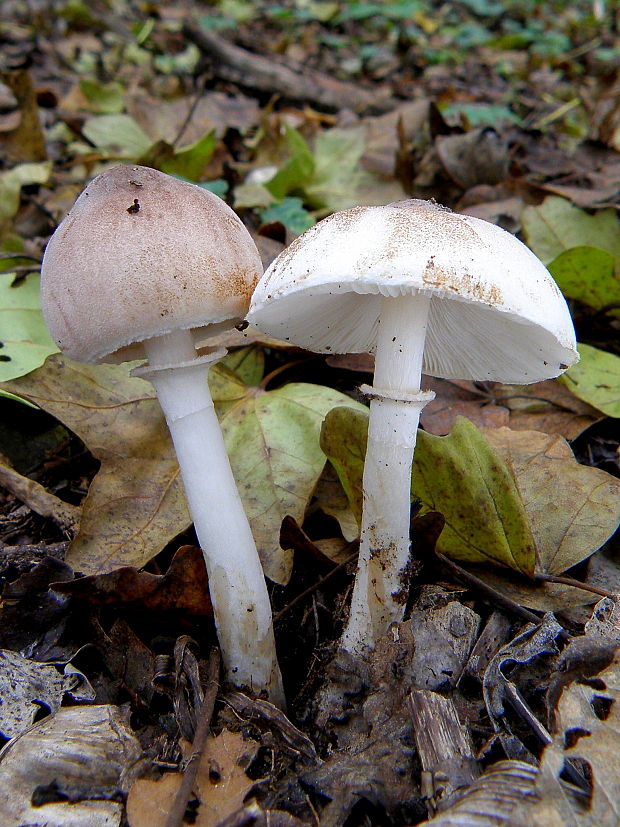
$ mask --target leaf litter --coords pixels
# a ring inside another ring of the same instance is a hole
[[[154,13],[62,2],[60,15],[7,0],[0,91],[0,149],[7,162],[0,175],[0,253],[25,257],[0,260],[4,392],[34,402],[42,434],[29,432],[14,400],[0,400],[15,423],[0,446],[22,478],[81,515],[80,531],[36,513],[31,492],[13,476],[1,498],[2,644],[11,664],[29,662],[36,677],[57,675],[49,702],[56,712],[10,743],[0,761],[3,823],[120,824],[133,773],[167,771],[176,788],[183,766],[178,733],[192,738],[205,670],[189,635],[208,645],[215,640],[201,565],[192,534],[170,444],[150,387],[118,367],[77,368],[54,355],[38,312],[36,271],[47,237],[88,179],[123,157],[193,179],[235,203],[268,261],[297,233],[334,208],[427,196],[520,233],[551,269],[573,309],[583,359],[561,380],[521,388],[437,381],[438,399],[424,411],[418,499],[413,501],[416,579],[406,620],[366,662],[343,662],[334,648],[346,613],[361,500],[362,408],[353,398],[359,379],[349,368],[373,369],[363,354],[293,365],[300,355],[253,332],[210,378],[225,429],[270,576],[279,646],[289,693],[289,718],[263,700],[221,694],[212,722],[216,761],[238,781],[225,814],[194,802],[196,823],[295,825],[434,822],[485,825],[501,814],[508,824],[616,824],[614,721],[616,605],[612,596],[590,610],[600,591],[619,591],[614,503],[617,469],[618,249],[618,113],[612,67],[618,51],[617,25],[588,3],[546,14],[516,0],[422,8],[420,4],[215,2],[205,9],[156,7]],[[92,683],[96,704],[57,709],[64,678],[59,672],[70,659]],[[441,563],[434,551],[453,553],[497,591],[483,591]],[[490,663],[506,714],[491,717],[482,702],[482,675]],[[470,733],[472,774],[441,756],[464,748],[451,727]],[[44,691],[24,691],[25,722],[46,713]],[[519,613],[524,605],[555,614],[528,628]],[[247,771],[234,763],[250,737],[258,745]],[[279,547],[280,526],[288,515],[296,526]],[[572,584],[532,581],[560,571]],[[326,465],[318,437],[327,414],[322,440],[335,466]],[[148,794],[138,798],[138,820],[147,812]],[[59,559],[72,539],[67,559],[82,577]],[[157,805],[167,813],[171,791]],[[133,712],[130,730],[121,703]]]

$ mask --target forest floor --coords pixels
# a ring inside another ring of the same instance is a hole
[[[159,3],[151,0],[3,0],[0,9],[0,653],[0,818],[3,825],[178,827],[417,825],[620,825],[620,712],[619,516],[620,482],[620,12],[612,2],[304,0]],[[367,404],[357,388],[373,379],[369,354],[316,355],[247,329],[226,336],[229,355],[211,372],[210,383],[236,477],[252,476],[252,493],[242,495],[269,582],[287,710],[227,686],[220,672],[207,578],[189,517],[168,432],[151,387],[119,365],[85,366],[61,357],[47,332],[38,300],[41,259],[49,238],[89,180],[118,163],[145,165],[202,185],[226,200],[244,220],[267,266],[296,236],[335,211],[408,199],[433,199],[451,210],[491,221],[522,239],[550,270],[567,300],[579,342],[580,361],[562,377],[530,385],[426,378],[437,398],[423,410],[413,481],[412,531],[414,562],[406,615],[363,661],[338,649],[355,575]],[[303,461],[291,463],[284,445],[293,445]]]

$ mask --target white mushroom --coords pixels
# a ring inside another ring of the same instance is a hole
[[[52,336],[66,355],[81,362],[123,361],[147,356],[149,365],[134,372],[153,382],[173,439],[196,532],[205,556],[218,635],[228,676],[238,686],[267,691],[276,702],[283,701],[280,673],[277,665],[270,603],[261,564],[234,480],[206,379],[210,367],[226,353],[216,349],[197,359],[195,342],[243,320],[253,287],[263,271],[258,252],[242,222],[222,200],[206,190],[145,167],[118,166],[100,175],[89,184],[48,243],[42,266],[42,308]]]
[[[526,246],[509,233],[480,219],[453,213],[433,203],[413,200],[382,207],[353,208],[328,217],[299,237],[272,264],[255,289],[248,319],[264,332],[318,352],[375,352],[374,387],[362,386],[371,399],[368,444],[363,480],[364,494],[359,565],[343,647],[362,654],[392,622],[402,618],[409,587],[410,542],[409,537],[411,469],[420,411],[435,394],[421,390],[421,372],[445,378],[530,383],[556,376],[578,360],[572,322],[564,299],[547,270]]]

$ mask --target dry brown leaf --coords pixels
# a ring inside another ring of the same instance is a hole
[[[213,827],[241,807],[246,796],[254,783],[244,771],[256,753],[259,745],[253,741],[245,741],[242,734],[223,730],[219,735],[208,740],[197,774],[194,791],[200,802],[194,827]],[[181,773],[167,775],[158,781],[138,780],[130,790],[127,802],[127,815],[131,827],[163,827],[172,802],[181,783]]]
[[[174,450],[162,413],[150,383],[129,376],[127,366],[103,365],[94,366],[82,365],[57,355],[49,358],[43,367],[9,383],[4,383],[3,387],[39,406],[60,420],[84,441],[93,455],[101,461],[101,468],[91,484],[83,505],[79,531],[67,555],[67,561],[74,569],[90,574],[104,573],[123,565],[142,566],[191,523]]]
[[[166,573],[162,575],[141,571],[134,567],[122,567],[105,574],[85,576],[72,581],[54,584],[54,590],[99,605],[123,605],[132,604],[132,608],[140,607],[154,611],[180,611],[195,615],[212,615],[212,608],[208,587],[208,582],[203,555],[198,546],[181,546],[175,554]]]

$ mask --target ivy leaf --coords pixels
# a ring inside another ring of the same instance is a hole
[[[559,378],[560,382],[570,389],[574,395],[611,417],[620,417],[620,357],[585,344],[579,344],[580,361]]]
[[[319,440],[322,421],[331,408],[346,405],[358,410],[364,407],[337,391],[327,387],[301,383],[292,383],[272,391],[246,386],[244,395],[226,410],[220,420],[232,466],[243,503],[251,525],[266,575],[281,585],[289,581],[292,565],[291,555],[280,548],[278,540],[280,526],[284,517],[288,515],[301,522],[325,463],[325,456],[321,450]]]
[[[282,224],[292,232],[299,235],[315,224],[315,219],[303,206],[302,199],[295,197],[285,197],[281,202],[272,204],[266,209],[259,212],[262,223],[267,224],[278,222]]]
[[[7,171],[0,173],[0,225],[5,221],[14,217],[19,208],[21,191],[22,186],[26,186],[34,184],[45,184],[49,179],[52,167],[51,161],[36,163],[25,163],[19,164]]]

